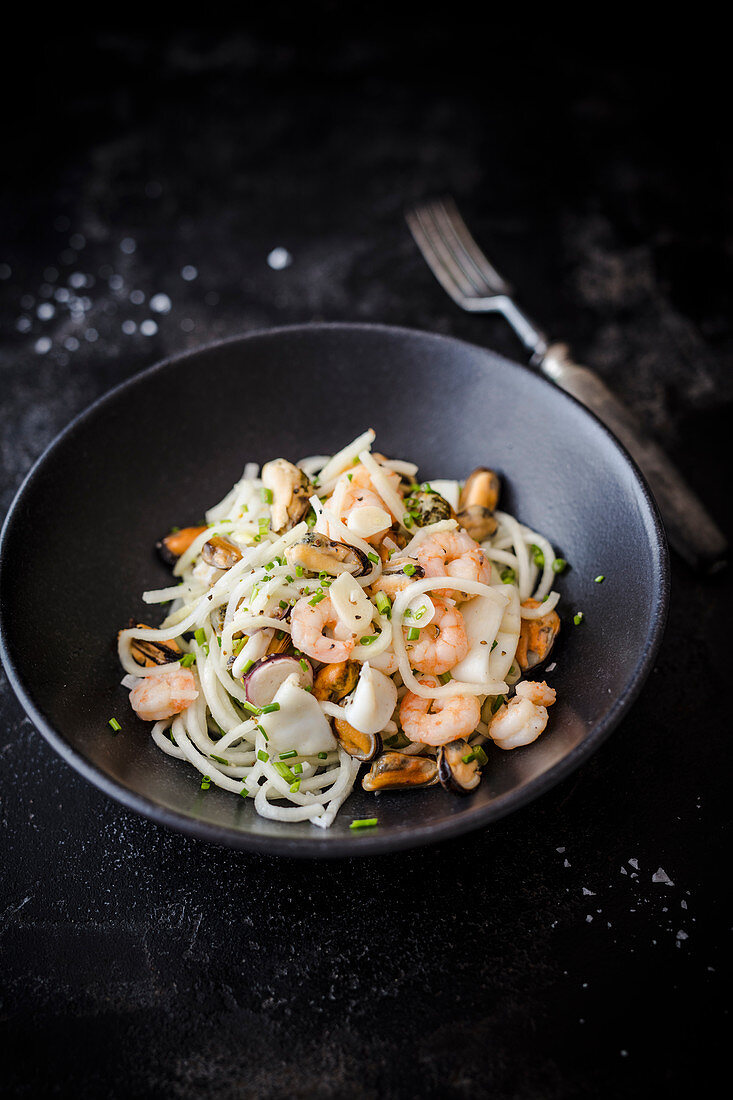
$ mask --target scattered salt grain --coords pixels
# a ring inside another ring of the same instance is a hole
[[[36,312],[39,319],[44,320],[49,320],[55,315],[55,307],[50,302],[43,302],[38,307]]]
[[[140,332],[146,336],[153,336],[158,330],[158,325],[153,319],[145,319],[140,325]]]
[[[582,891],[583,895],[590,896],[595,896],[594,892],[583,886]]]
[[[285,248],[277,247],[268,254],[267,261],[268,265],[274,270],[281,270],[289,266],[292,262],[292,256]]]
[[[557,847],[556,850],[559,854],[563,854],[566,850],[565,846],[560,846],[562,847]]]
[[[36,341],[34,347],[37,354],[46,354],[52,348],[52,341],[47,337],[41,337]]]
[[[171,299],[165,293],[157,293],[150,299],[150,308],[157,313],[168,313],[172,307]]]
[[[657,883],[661,883],[666,885],[673,886],[674,884],[664,870],[660,867],[652,876],[652,882]]]
[[[628,861],[629,865],[635,869],[636,870],[638,870],[638,860],[636,859],[629,859]]]

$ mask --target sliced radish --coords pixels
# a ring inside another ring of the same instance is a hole
[[[256,707],[264,707],[272,702],[278,690],[288,677],[297,674],[299,685],[303,688],[313,686],[313,674],[311,664],[303,657],[302,661],[286,655],[274,655],[257,661],[245,675],[243,681],[248,701]]]

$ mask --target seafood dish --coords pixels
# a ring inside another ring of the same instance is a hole
[[[165,753],[193,767],[202,791],[214,786],[253,802],[255,811],[266,818],[329,827],[358,781],[366,792],[403,791],[438,786],[459,795],[476,790],[494,749],[511,750],[531,743],[545,730],[556,690],[534,677],[547,662],[560,628],[554,580],[565,566],[545,537],[498,508],[501,481],[493,470],[479,465],[463,482],[447,479],[420,481],[415,463],[388,458],[372,449],[376,434],[370,429],[334,455],[246,464],[242,477],[198,525],[172,529],[157,546],[173,573],[174,584],[142,595],[146,605],[168,605],[160,627],[135,622],[118,632],[118,651],[132,710],[151,727],[152,740]],[[377,816],[350,822],[353,828],[375,826]]]

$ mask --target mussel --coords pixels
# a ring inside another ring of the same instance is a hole
[[[497,505],[500,491],[500,482],[496,473],[487,467],[477,467],[470,475],[465,483],[459,499],[458,521],[471,537],[480,542],[494,534],[498,525],[493,513]]]
[[[207,564],[221,570],[228,570],[242,558],[242,552],[236,544],[222,536],[217,535],[213,537],[204,544],[201,551],[201,557]]]
[[[445,789],[457,794],[467,794],[478,786],[481,780],[481,773],[478,755],[464,739],[459,739],[439,747],[437,767],[439,781]]]
[[[516,661],[523,672],[537,669],[548,659],[560,630],[561,622],[557,613],[553,610],[541,617],[534,619],[522,619],[519,639],[516,652]],[[522,607],[535,609],[542,605],[538,600],[529,599],[523,602]]]
[[[181,555],[189,548],[191,544],[206,528],[204,525],[179,529],[173,531],[156,543],[156,550],[163,561],[170,566],[174,566]]]
[[[364,790],[372,792],[381,790],[414,789],[436,785],[438,781],[438,768],[436,760],[432,757],[411,755],[398,752],[386,752],[373,763],[370,771],[362,778],[362,786]]]
[[[349,755],[362,762],[369,762],[375,758],[382,748],[381,734],[366,734],[354,728],[343,718],[334,718],[334,731],[339,744]]]
[[[317,674],[313,686],[313,695],[320,701],[326,701],[338,702],[354,690],[358,681],[361,667],[357,661],[347,660],[346,661],[324,665]]]
[[[178,661],[181,656],[181,651],[176,641],[172,640],[161,641],[156,639],[145,639],[135,638],[131,640],[130,649],[131,654],[136,663],[144,667],[150,667]],[[153,630],[147,624],[137,623],[134,628],[144,630]]]
[[[265,464],[262,470],[262,482],[264,487],[272,493],[271,510],[271,529],[277,533],[284,533],[296,525],[305,515],[309,507],[309,499],[314,490],[306,474],[298,467],[284,459],[278,458]]]
[[[455,518],[454,512],[448,501],[436,491],[431,489],[418,489],[408,495],[405,499],[407,513],[418,527],[423,527],[441,521]]]
[[[291,568],[301,567],[305,572],[317,574],[323,572],[335,576],[345,571],[355,576],[362,576],[369,572],[371,566],[367,555],[356,547],[332,540],[321,534],[311,532],[302,539],[290,546],[285,553],[286,559]]]

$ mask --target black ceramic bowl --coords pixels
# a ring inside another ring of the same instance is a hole
[[[603,426],[580,405],[534,373],[475,346],[415,331],[363,325],[310,325],[244,336],[163,362],[122,384],[76,419],[54,442],[27,477],[7,517],[0,547],[0,641],[9,679],[35,725],[68,763],[109,795],[155,821],[201,838],[271,853],[314,856],[349,855],[421,845],[483,826],[530,801],[579,765],[605,738],[631,704],[651,667],[663,632],[668,591],[667,555],[662,527],[648,491],[628,456]],[[503,475],[502,506],[548,537],[572,566],[559,580],[564,627],[556,652],[557,669],[547,676],[559,694],[548,729],[534,745],[507,753],[493,748],[479,790],[464,799],[438,789],[370,795],[357,788],[328,832],[306,823],[285,824],[259,818],[244,800],[214,788],[201,793],[198,772],[160,752],[128,706],[114,647],[115,632],[130,619],[151,621],[139,594],[168,583],[169,574],[153,553],[154,542],[172,525],[194,523],[240,476],[245,461],[333,452],[369,426],[376,428],[378,450],[420,463],[420,477],[463,477],[477,464],[488,464]],[[380,827],[367,833],[348,830],[351,819],[377,815]],[[107,723],[117,715],[124,729],[115,737]],[[577,610],[586,616],[580,627],[572,625]]]

